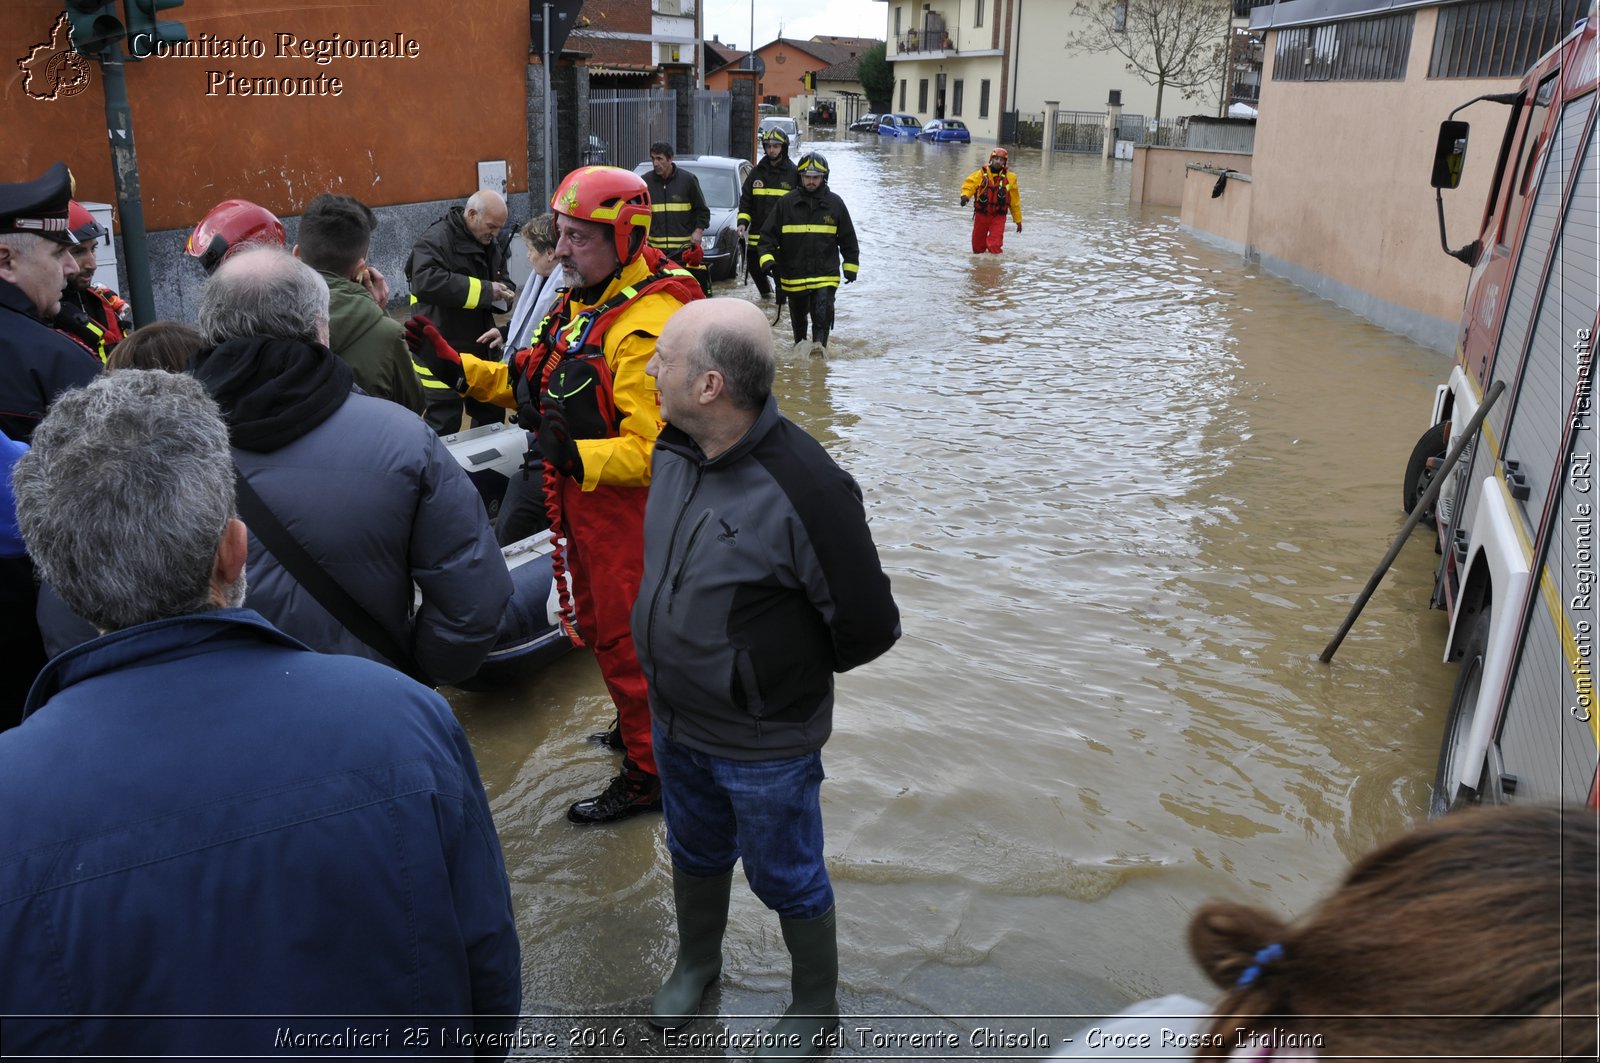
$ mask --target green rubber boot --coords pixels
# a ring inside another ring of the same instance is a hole
[[[720,975],[722,965],[721,948],[728,915],[732,871],[709,878],[690,875],[673,867],[673,891],[678,933],[678,953],[674,969],[653,998],[650,1023],[657,1028],[676,1029],[696,1018],[705,989]]]
[[[825,1039],[840,1025],[837,995],[838,971],[835,909],[831,908],[822,915],[809,919],[780,918],[782,934],[792,960],[792,1003],[764,1039],[754,1056],[758,1059],[813,1059],[823,1051]]]

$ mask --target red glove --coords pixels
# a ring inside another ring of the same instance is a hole
[[[1015,231],[1019,234],[1022,230],[1022,222],[1015,222]]]
[[[405,341],[415,364],[454,390],[465,393],[467,385],[459,353],[450,346],[427,317],[414,314],[405,325]]]
[[[695,243],[680,255],[680,264],[687,268],[699,266],[703,260],[703,248]]]

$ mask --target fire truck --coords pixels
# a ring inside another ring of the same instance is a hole
[[[1443,190],[1459,186],[1470,127],[1454,115],[1483,100],[1509,108],[1478,236],[1469,246],[1445,252],[1471,265],[1454,366],[1435,396],[1430,427],[1419,440],[1404,472],[1403,494],[1409,512],[1439,475],[1444,477],[1430,515],[1441,553],[1432,603],[1450,614],[1444,658],[1460,665],[1441,740],[1432,811],[1437,814],[1463,804],[1561,800],[1599,805],[1600,708],[1595,701],[1595,479],[1594,338],[1600,327],[1600,152],[1596,146],[1597,0],[1586,20],[1534,65],[1514,91],[1476,98],[1459,106],[1441,126],[1434,164],[1442,243],[1445,239]],[[1442,467],[1486,399],[1499,392],[1454,468]]]

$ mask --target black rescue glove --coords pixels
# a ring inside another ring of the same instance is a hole
[[[541,400],[541,415],[537,433],[539,448],[546,462],[559,473],[582,482],[584,475],[583,465],[577,444],[567,420],[564,404],[546,393]]]
[[[405,341],[414,363],[429,374],[457,392],[463,393],[468,389],[460,356],[444,339],[435,326],[425,315],[413,315],[405,325]]]
[[[970,197],[966,195],[962,195],[960,198],[960,205],[963,207],[967,206],[970,200]]]

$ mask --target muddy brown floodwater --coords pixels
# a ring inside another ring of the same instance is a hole
[[[858,479],[903,616],[904,638],[885,658],[840,678],[836,732],[824,752],[827,861],[837,894],[844,1031],[835,1058],[1030,1058],[1049,1052],[1018,1041],[1063,1036],[1093,1017],[1159,992],[1208,993],[1183,950],[1185,919],[1200,901],[1219,894],[1295,913],[1330,887],[1352,859],[1423,816],[1454,669],[1439,662],[1445,617],[1426,608],[1435,553],[1420,533],[1406,549],[1330,667],[1315,660],[1400,525],[1400,474],[1449,362],[1182,232],[1173,211],[1130,207],[1128,165],[1016,151],[1026,224],[1000,257],[972,257],[958,183],[987,155],[983,146],[890,143],[853,133],[807,144],[826,152],[863,243],[861,281],[840,290],[835,340],[827,360],[792,351],[781,325],[778,402]],[[776,922],[737,877],[722,980],[705,1001],[715,1012],[668,1042],[639,1020],[674,956],[670,875],[659,816],[596,829],[571,826],[563,812],[615,772],[615,757],[582,740],[613,715],[592,659],[574,654],[515,690],[451,695],[479,758],[510,868],[524,951],[525,1057],[741,1056],[736,1039],[768,1025],[787,1003],[788,964]],[[889,1034],[955,1038],[944,1051],[893,1046]]]

